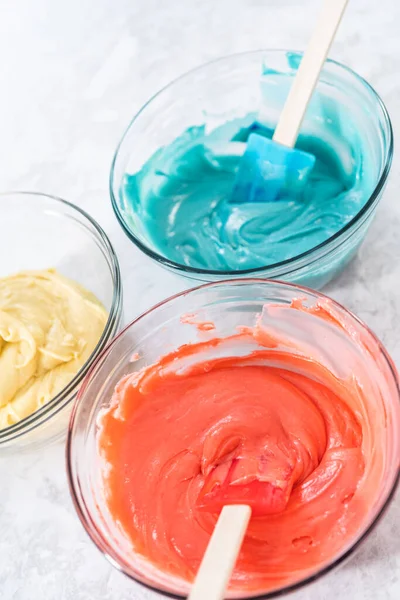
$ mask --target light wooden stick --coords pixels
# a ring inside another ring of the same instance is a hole
[[[342,17],[349,0],[325,0],[324,6],[311,39],[302,59],[281,114],[273,136],[274,141],[288,147],[294,147],[309,102],[313,93]]]
[[[251,508],[246,505],[228,505],[223,507],[200,566],[188,600],[223,600],[227,586],[237,559],[251,514]]]

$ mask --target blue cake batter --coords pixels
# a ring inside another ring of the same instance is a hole
[[[304,191],[300,196],[285,196],[274,202],[233,204],[229,200],[238,163],[250,133],[256,131],[271,137],[273,131],[267,127],[259,128],[256,114],[228,122],[208,133],[206,125],[194,126],[188,129],[170,145],[160,148],[135,175],[126,175],[121,193],[124,204],[129,205],[139,220],[144,235],[155,250],[170,260],[190,267],[220,271],[235,271],[270,266],[308,251],[334,235],[356,215],[368,199],[373,187],[373,176],[368,164],[368,152],[364,152],[361,139],[351,125],[336,127],[329,117],[330,129],[326,139],[309,135],[300,136],[296,147],[316,156],[316,162]],[[346,141],[347,156],[345,161],[338,150],[344,133],[353,137]],[[332,119],[338,115],[333,107]]]

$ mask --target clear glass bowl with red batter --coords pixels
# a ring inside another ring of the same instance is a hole
[[[70,489],[77,513],[90,538],[114,566],[133,579],[165,596],[185,598],[190,588],[190,583],[153,566],[135,551],[120,525],[114,521],[108,507],[104,490],[104,465],[98,444],[99,418],[110,405],[115,386],[122,378],[156,362],[162,357],[186,344],[193,344],[216,337],[223,338],[237,334],[239,326],[253,327],[265,304],[277,308],[270,324],[275,334],[296,341],[296,346],[304,357],[314,358],[332,375],[343,384],[356,378],[364,390],[372,390],[362,411],[363,452],[366,458],[363,490],[369,490],[357,527],[330,558],[320,561],[305,572],[298,572],[283,583],[252,590],[230,589],[228,598],[271,598],[296,589],[324,575],[342,563],[368,535],[379,520],[393,496],[399,479],[400,441],[400,397],[398,376],[389,356],[375,335],[360,321],[340,305],[317,292],[286,283],[266,280],[233,280],[201,286],[168,299],[148,311],[125,328],[104,351],[92,367],[82,385],[71,417],[67,445],[67,466]],[[295,298],[306,310],[297,310],[294,320],[284,308],[289,308]],[[329,309],[335,320],[319,318],[320,307]],[[218,349],[218,357],[232,355],[228,345]],[[214,323],[216,329],[195,326],[199,323]],[[370,456],[379,456],[379,469],[376,463]],[[308,308],[316,306],[316,310],[309,312]]]

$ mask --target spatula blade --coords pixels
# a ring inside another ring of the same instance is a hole
[[[249,136],[246,149],[240,161],[236,174],[230,202],[234,203],[257,202],[274,202],[281,198],[296,197],[302,192],[315,162],[315,156],[306,152],[284,146],[256,133],[253,133]]]

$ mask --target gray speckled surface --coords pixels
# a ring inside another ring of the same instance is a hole
[[[320,2],[311,0],[97,0],[0,0],[0,189],[33,189],[59,195],[84,207],[100,222],[112,239],[120,258],[125,290],[125,317],[129,320],[156,301],[190,285],[155,266],[134,249],[122,233],[112,213],[108,195],[108,172],[114,148],[131,116],[151,94],[178,74],[212,57],[233,52],[264,47],[303,47],[309,32],[308,19]],[[73,511],[65,479],[63,446],[59,445],[13,458],[0,458],[0,599],[5,600],[141,600],[158,597],[129,581],[108,564],[87,538]],[[339,279],[328,287],[328,292],[368,322],[389,349],[396,363],[400,365],[400,244],[399,161],[395,159],[390,181],[367,242],[358,257]],[[371,81],[386,102],[396,131],[400,124],[400,4],[395,0],[352,0],[332,53]],[[400,496],[396,498],[383,520],[360,550],[345,566],[313,586],[293,595],[292,599],[331,600],[338,597],[357,600],[395,599],[400,597]]]

